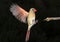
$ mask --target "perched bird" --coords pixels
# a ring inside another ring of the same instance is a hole
[[[36,9],[34,8],[32,8],[28,11],[30,12],[28,12],[22,8],[18,5],[16,4],[12,4],[14,5],[11,5],[10,9],[10,13],[11,11],[13,15],[14,16],[20,21],[24,23],[27,23],[28,25],[28,27],[26,37],[25,41],[27,42],[29,40],[30,30],[32,26],[38,22],[39,21],[35,20],[36,16],[35,15]]]

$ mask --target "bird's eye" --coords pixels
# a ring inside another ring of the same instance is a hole
[[[38,11],[34,8],[31,9],[35,12]]]
[[[31,9],[34,10],[34,8]]]

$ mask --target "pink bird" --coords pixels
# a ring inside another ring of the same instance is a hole
[[[28,23],[28,27],[26,37],[25,41],[27,42],[29,40],[30,30],[32,26],[38,22],[39,21],[35,20],[36,16],[35,15],[36,9],[34,8],[32,8],[28,11],[30,12],[28,12],[22,8],[18,5],[17,4],[13,4],[12,6],[11,4],[10,11],[12,12],[13,16],[14,16],[20,21],[24,23]]]

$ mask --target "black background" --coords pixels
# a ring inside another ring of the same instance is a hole
[[[30,37],[29,42],[60,42],[60,20],[47,22],[42,20],[45,19],[47,17],[57,17],[55,16],[59,17],[60,15],[60,1],[58,0],[0,0],[0,42],[25,42],[25,38],[27,29],[27,24],[22,23],[14,17],[10,11],[9,10],[10,6],[14,3],[14,4],[18,4],[19,5],[27,11],[29,11],[30,7],[31,9],[32,7],[37,9],[36,15],[36,19],[38,19],[38,23],[31,28],[31,33]]]

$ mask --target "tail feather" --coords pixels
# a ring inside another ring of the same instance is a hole
[[[25,41],[28,42],[30,34],[30,30],[27,30],[26,38]]]
[[[29,40],[30,34],[30,30],[32,26],[31,24],[29,27],[28,25],[28,29],[27,32],[25,41],[27,42]]]

